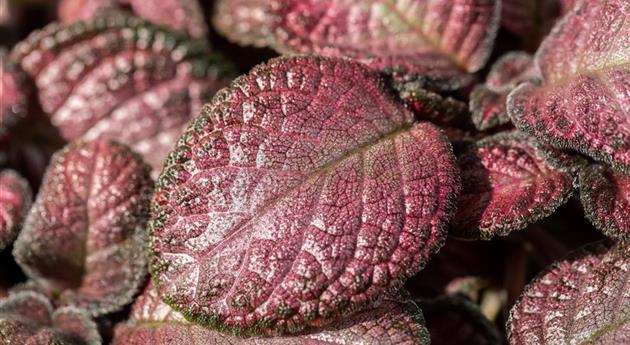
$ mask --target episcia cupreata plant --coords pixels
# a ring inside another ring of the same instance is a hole
[[[156,3],[132,0],[62,0],[57,6],[58,21],[34,32],[7,52],[1,49],[0,188],[0,338],[15,344],[404,344],[630,344],[630,3],[624,0],[322,0],[218,0],[212,6],[193,0],[172,0]],[[270,51],[232,45],[218,35],[242,46],[268,47],[282,56],[266,59]]]

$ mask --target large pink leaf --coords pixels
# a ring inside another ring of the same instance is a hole
[[[22,178],[17,172],[10,170],[2,170],[0,173],[0,251],[13,242],[24,218],[31,204],[32,193],[27,181]]]
[[[556,147],[573,149],[588,155],[597,160],[612,164],[620,169],[629,171],[630,165],[630,2],[623,0],[585,0],[577,3],[571,12],[559,22],[537,52],[536,61],[542,75],[542,84],[528,83],[520,86],[509,95],[508,114],[517,127]]]
[[[206,37],[208,29],[204,18],[203,11],[197,0],[162,0],[158,3],[153,1],[139,0],[60,0],[58,7],[59,18],[63,23],[68,23],[80,20],[90,20],[95,18],[101,11],[129,8],[135,15],[147,19],[153,23],[166,26],[173,29],[186,31],[191,37],[198,38]]]
[[[129,302],[144,280],[146,269],[146,258],[143,250],[146,240],[146,223],[148,216],[148,206],[152,185],[149,175],[149,168],[125,146],[104,140],[71,144],[55,155],[48,169],[34,205],[27,217],[23,229],[15,243],[14,255],[26,274],[35,281],[40,288],[52,296],[59,296],[58,303],[80,306],[96,316],[117,310]]]
[[[377,70],[384,71],[409,79],[420,78],[436,88],[451,89],[461,87],[471,80],[465,73],[478,71],[484,65],[490,53],[498,24],[500,2],[495,0],[420,0],[389,2],[374,0],[353,1],[333,0],[320,1],[304,0],[281,1],[277,0],[243,1],[222,0],[223,4],[218,4],[214,22],[218,29],[231,40],[243,43],[260,42],[259,36],[254,33],[266,21],[269,28],[264,31],[273,34],[267,40],[268,44],[283,53],[312,53],[330,56],[349,56],[366,63]]]
[[[0,336],[3,344],[48,345],[101,345],[101,339],[95,323],[85,311],[72,307],[65,307],[55,310],[45,296],[29,291],[15,293],[0,301]]]
[[[554,169],[545,162],[535,148],[535,143],[532,138],[514,131],[515,132],[504,132],[480,141],[463,152],[459,157],[463,189],[458,201],[458,211],[452,223],[451,233],[459,237],[489,239],[495,236],[504,236],[515,230],[519,230],[536,221],[545,218],[566,201],[572,192],[572,176],[565,172]]]
[[[19,66],[10,59],[5,49],[0,48],[0,139],[1,140],[11,126],[22,117],[24,117],[26,113],[28,92],[25,83],[26,76]]]
[[[135,345],[152,344],[159,345],[178,344],[201,345],[282,345],[305,344],[317,345],[354,344],[429,344],[428,335],[423,323],[421,311],[413,305],[387,300],[379,301],[367,308],[330,326],[315,329],[292,336],[265,338],[252,338],[244,339],[228,335],[188,322],[183,315],[173,310],[161,300],[153,285],[149,284],[142,295],[134,303],[130,319],[127,323],[117,326],[113,345]]]
[[[169,304],[201,323],[248,333],[297,331],[308,325],[325,324],[340,315],[345,315],[386,291],[399,286],[422,267],[430,255],[441,246],[459,187],[459,177],[450,145],[439,129],[428,123],[413,124],[413,115],[385,91],[378,76],[360,64],[345,59],[296,57],[275,59],[257,67],[222,91],[190,126],[167,161],[154,197],[151,226],[153,258],[152,272],[159,288]]]
[[[13,55],[31,77],[35,80],[41,104],[44,110],[66,139],[73,140],[81,137],[88,140],[96,138],[111,138],[129,145],[137,151],[158,173],[167,154],[191,117],[198,114],[203,103],[210,100],[216,90],[225,84],[221,80],[227,66],[211,54],[203,41],[192,41],[187,36],[169,32],[151,25],[140,19],[119,14],[112,14],[87,22],[80,22],[68,25],[52,24],[41,31],[36,32],[14,49]]]
[[[511,311],[507,327],[509,342],[513,345],[530,344],[534,345],[579,344],[618,345],[630,343],[630,298],[629,294],[630,278],[628,272],[630,265],[630,246],[626,243],[610,248],[600,243],[588,247],[558,262],[542,273],[528,285]]]
[[[581,169],[579,175],[579,185],[581,201],[587,217],[598,229],[608,236],[622,240],[630,241],[630,174],[626,174],[617,172],[600,165],[591,165]]]

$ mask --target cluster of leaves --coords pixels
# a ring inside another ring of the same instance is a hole
[[[469,344],[630,344],[630,3],[624,0],[396,0],[220,0],[211,5],[211,27],[206,24],[203,6],[194,0],[171,0],[158,3],[136,0],[61,0],[58,5],[58,21],[33,32],[9,51],[1,50],[0,147],[0,248],[2,261],[18,263],[19,269],[0,265],[0,338],[10,344]],[[577,209],[589,222],[558,237],[555,228],[573,219]],[[250,54],[261,63],[250,70],[233,51]],[[233,43],[218,40],[223,52],[209,43],[221,34]],[[281,55],[267,61],[265,47]],[[567,249],[589,243],[565,257]]]

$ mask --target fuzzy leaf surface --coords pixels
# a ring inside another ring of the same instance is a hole
[[[88,142],[77,142],[69,145],[54,155],[45,175],[42,187],[15,243],[14,256],[28,277],[34,280],[40,289],[53,296],[59,296],[58,304],[67,304],[82,307],[95,316],[118,310],[129,302],[142,283],[146,273],[146,259],[143,249],[146,244],[146,224],[152,183],[149,174],[149,167],[125,146],[104,139]]]
[[[428,123],[413,124],[413,115],[387,93],[377,75],[359,63],[337,58],[295,57],[275,59],[254,69],[217,94],[211,105],[192,123],[169,158],[158,183],[152,205],[151,238],[153,255],[152,272],[158,288],[170,305],[199,322],[247,333],[298,331],[308,325],[321,325],[364,305],[387,290],[401,286],[403,281],[421,268],[429,255],[441,247],[459,188],[459,176],[450,145],[439,129]]]
[[[597,243],[586,247],[553,265],[537,277],[528,285],[511,311],[507,327],[509,343],[513,345],[529,344],[544,345],[577,344],[616,345],[630,343],[630,273],[630,258],[628,254],[630,248],[628,244],[619,244],[611,248],[603,243]]]
[[[191,40],[187,35],[170,32],[137,18],[120,14],[109,14],[90,21],[59,25],[54,23],[32,34],[15,48],[12,54],[29,76],[35,80],[42,108],[67,140],[105,138],[113,139],[130,146],[144,158],[158,173],[168,152],[189,121],[224,83],[220,80],[228,67],[210,52],[206,43],[200,40]]]
[[[527,83],[520,86],[509,95],[508,114],[518,128],[536,136],[540,140],[559,148],[573,149],[600,161],[610,164],[621,170],[630,171],[630,2],[623,0],[585,0],[577,3],[574,7],[555,27],[543,43],[536,55],[536,63],[542,75],[542,83]]]
[[[568,173],[554,169],[545,162],[535,149],[535,140],[525,135],[514,131],[500,133],[494,136],[484,139],[469,147],[458,156],[462,177],[462,192],[459,198],[458,211],[451,225],[451,233],[456,237],[490,239],[496,236],[505,236],[515,230],[519,230],[534,222],[550,215],[556,208],[565,203],[572,192],[573,177]]]
[[[30,207],[32,199],[32,192],[27,181],[16,172],[12,170],[2,170],[0,173],[0,251],[12,243],[15,238],[23,220]]]

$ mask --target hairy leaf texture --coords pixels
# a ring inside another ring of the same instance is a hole
[[[64,307],[54,310],[47,298],[43,295],[28,291],[15,293],[0,301],[0,339],[3,344],[50,345],[101,345],[101,338],[95,324],[86,311],[73,307]]]
[[[15,243],[14,256],[28,277],[34,280],[40,288],[52,296],[59,296],[58,303],[79,306],[96,316],[115,311],[130,302],[144,280],[146,269],[145,247],[149,200],[152,187],[148,166],[125,146],[106,140],[96,140],[89,142],[75,142],[55,154],[47,171],[33,207],[27,217],[23,229]]]
[[[428,0],[394,1],[366,0],[357,1],[331,0],[322,1],[302,0],[281,1],[277,0],[243,1],[222,0],[218,6],[214,21],[217,29],[233,41],[245,44],[262,43],[260,36],[256,31],[264,24],[269,27],[263,31],[270,33],[266,43],[282,53],[311,53],[329,56],[348,56],[364,62],[376,70],[389,72],[404,79],[421,79],[433,87],[443,89],[459,88],[471,81],[467,73],[474,72],[483,67],[491,51],[499,20],[499,0]]]
[[[485,317],[477,306],[466,299],[458,296],[452,297],[443,296],[437,298],[420,302],[423,310],[432,345],[498,345],[502,344],[501,336],[496,326]]]
[[[427,331],[424,326],[421,311],[414,305],[388,300],[379,301],[367,308],[330,326],[315,329],[292,336],[265,338],[252,338],[244,339],[228,335],[188,322],[183,315],[175,311],[163,302],[151,283],[134,303],[130,320],[117,326],[113,345],[142,345],[146,344],[167,345],[279,345],[306,344],[316,345],[353,344],[429,344]]]
[[[2,170],[0,173],[0,252],[13,242],[18,232],[22,222],[31,205],[32,195],[28,182],[24,179],[16,172],[12,170]]]
[[[511,52],[505,54],[496,61],[492,67],[487,77],[485,84],[477,85],[473,90],[470,96],[469,107],[472,114],[472,119],[478,130],[486,130],[509,123],[510,119],[506,111],[506,107],[507,97],[510,92],[521,83],[535,79],[537,75],[533,62],[533,58],[530,54],[523,52]]]
[[[451,97],[443,96],[438,93],[422,88],[416,83],[406,83],[402,85],[398,85],[398,92],[400,97],[407,106],[414,114],[416,119],[423,121],[429,121],[443,127],[463,128],[468,129],[472,128],[469,112],[465,103]]]
[[[170,305],[200,323],[247,333],[296,332],[308,325],[326,324],[339,315],[346,315],[387,291],[398,287],[425,264],[429,255],[441,247],[459,188],[459,175],[450,145],[439,129],[428,123],[413,124],[413,115],[385,91],[378,76],[358,63],[338,58],[295,57],[275,59],[259,66],[218,93],[214,100],[190,126],[169,158],[158,182],[152,205],[151,238],[153,254],[152,272],[159,290]]]
[[[204,18],[203,11],[197,0],[162,0],[157,3],[153,1],[139,0],[61,0],[58,5],[58,14],[61,22],[68,23],[80,20],[91,20],[104,11],[111,10],[129,8],[133,14],[146,19],[155,24],[163,25],[172,29],[186,31],[191,37],[198,38],[203,38],[207,36],[208,29]]]
[[[458,211],[452,223],[451,232],[456,237],[490,239],[496,236],[504,236],[515,230],[519,230],[536,221],[545,218],[567,201],[572,192],[573,177],[569,173],[554,169],[546,163],[535,148],[534,139],[518,132],[504,132],[482,140],[464,150],[458,157],[462,176],[463,189],[458,201]]]
[[[27,101],[28,93],[25,84],[26,77],[18,65],[10,59],[7,52],[4,48],[0,48],[0,131],[0,141],[5,136],[8,129],[17,121],[26,115],[27,107]]]
[[[601,165],[590,165],[581,169],[579,173],[579,188],[581,201],[587,217],[593,225],[606,235],[616,239],[630,241],[630,174],[620,173]]]
[[[520,86],[510,94],[508,102],[508,114],[517,127],[534,135],[539,139],[558,148],[574,149],[595,159],[612,165],[621,170],[630,172],[630,2],[623,0],[585,0],[577,3],[571,11],[558,23],[537,53],[535,59],[542,76],[542,83],[527,83]]]
[[[143,157],[158,173],[168,152],[189,121],[224,83],[222,82],[227,66],[210,52],[205,42],[191,40],[188,36],[170,32],[150,24],[138,18],[117,14],[109,14],[90,21],[64,25],[54,24],[34,33],[25,41],[16,46],[12,54],[21,64],[23,68],[35,81],[43,109],[67,140],[103,138],[111,138],[129,145]]]
[[[586,247],[558,262],[542,273],[528,285],[511,311],[507,327],[509,342],[513,345],[527,344],[546,345],[583,344],[616,345],[630,343],[630,297],[628,288],[630,276],[628,272],[630,268],[629,244],[619,244],[611,248],[603,243],[598,243]]]

